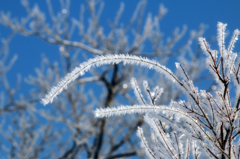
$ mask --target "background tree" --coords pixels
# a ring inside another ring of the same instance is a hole
[[[165,38],[160,28],[160,22],[167,10],[163,5],[159,5],[159,11],[155,14],[145,13],[146,1],[139,1],[128,17],[128,21],[121,21],[121,16],[126,12],[124,3],[119,4],[119,9],[115,11],[115,18],[110,20],[105,16],[101,21],[101,14],[110,8],[104,8],[104,1],[87,1],[82,3],[79,16],[72,15],[70,0],[54,2],[47,0],[44,9],[25,0],[21,1],[26,12],[25,16],[16,18],[5,12],[1,12],[0,23],[8,28],[9,35],[3,39],[0,52],[1,104],[1,154],[9,158],[101,158],[114,158],[135,156],[143,157],[142,152],[139,148],[138,139],[135,135],[138,126],[145,126],[141,115],[118,117],[114,119],[101,119],[95,118],[92,111],[96,108],[107,108],[120,103],[133,104],[137,102],[132,96],[129,74],[133,74],[137,79],[137,81],[148,80],[150,86],[157,84],[165,90],[157,104],[167,104],[170,98],[174,100],[181,98],[181,91],[176,91],[176,89],[160,75],[154,74],[145,69],[136,69],[131,66],[115,65],[93,69],[86,76],[78,78],[50,105],[43,107],[39,103],[40,99],[46,94],[50,87],[57,83],[64,76],[85,59],[99,55],[120,54],[129,54],[139,56],[144,56],[158,60],[162,64],[172,64],[170,57],[175,56],[182,63],[186,63],[192,67],[187,67],[186,71],[193,80],[200,81],[208,76],[200,75],[204,65],[200,57],[200,48],[191,46],[193,41],[196,47],[196,38],[202,35],[206,28],[206,25],[200,25],[199,29],[185,35],[187,31],[185,26],[175,29],[171,38]],[[15,35],[17,39],[21,34],[29,38],[33,36],[43,40],[48,44],[55,45],[59,51],[59,57],[48,55],[42,55],[41,63],[34,74],[24,78],[24,82],[21,82],[21,76],[13,80],[6,75],[17,57],[8,57],[8,44]],[[21,87],[30,89],[22,91]],[[72,6],[76,3],[72,1]],[[180,38],[185,38],[180,42]],[[26,87],[26,83],[31,86]],[[108,25],[105,24],[108,19]],[[59,8],[54,7],[59,5]]]

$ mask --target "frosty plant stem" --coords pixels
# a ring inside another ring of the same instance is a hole
[[[110,107],[103,109],[102,108],[95,110],[95,117],[108,117],[114,115],[121,115],[135,113],[145,113],[144,120],[150,127],[150,131],[153,138],[152,140],[153,144],[149,144],[143,134],[142,128],[138,128],[138,135],[142,142],[142,146],[149,158],[172,158],[177,159],[186,158],[195,158],[238,159],[240,155],[240,141],[239,137],[240,131],[240,121],[235,120],[239,118],[240,90],[239,74],[240,66],[240,58],[237,60],[237,54],[232,52],[235,43],[239,34],[239,30],[235,30],[227,50],[225,46],[225,31],[227,24],[218,22],[218,42],[220,53],[220,57],[218,57],[218,52],[210,49],[210,46],[204,38],[199,38],[199,43],[201,48],[206,55],[206,64],[208,69],[215,78],[217,89],[211,92],[204,90],[199,90],[195,86],[188,73],[180,63],[176,63],[177,71],[179,71],[181,77],[179,78],[174,75],[171,70],[153,60],[145,58],[129,55],[114,55],[100,56],[81,64],[70,73],[65,76],[62,81],[52,88],[48,94],[42,99],[42,103],[45,105],[53,101],[53,98],[61,92],[64,88],[66,89],[68,84],[79,76],[81,76],[93,66],[98,67],[105,64],[117,64],[121,62],[125,65],[126,64],[138,65],[152,69],[164,74],[169,79],[179,87],[187,95],[187,101],[172,101],[169,106],[159,105],[156,104],[159,97],[163,92],[157,85],[152,93],[147,81],[143,81],[145,95],[148,97],[149,104],[142,93],[135,78],[130,79],[132,86],[139,105],[127,106]],[[235,98],[233,102],[230,92],[236,89]]]
[[[80,66],[75,68],[72,72],[68,73],[57,85],[53,87],[41,102],[45,105],[52,102],[54,98],[55,97],[63,91],[63,89],[67,89],[68,84],[76,79],[77,77],[82,76],[87,72],[90,68],[95,66],[98,67],[105,64],[117,64],[121,62],[123,62],[123,64],[127,64],[138,65],[146,67],[150,69],[154,69],[164,74],[170,79],[175,82],[176,80],[179,85],[181,85],[186,91],[187,89],[182,83],[169,69],[164,66],[160,65],[160,64],[153,60],[149,60],[149,59],[136,56],[128,55],[108,55],[106,56],[99,56],[93,59],[88,60],[88,61],[81,64],[80,65]]]

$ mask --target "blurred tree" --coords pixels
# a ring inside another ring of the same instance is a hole
[[[158,15],[153,15],[149,12],[146,17],[145,8],[148,1],[140,0],[128,21],[121,22],[121,17],[124,12],[124,3],[121,3],[114,20],[108,22],[109,26],[102,24],[100,20],[101,14],[104,10],[104,2],[96,0],[85,1],[81,6],[78,20],[70,16],[70,0],[60,0],[61,9],[56,11],[50,0],[46,0],[47,4],[46,9],[41,10],[37,4],[33,5],[26,0],[20,1],[28,14],[24,17],[18,18],[12,18],[9,13],[1,12],[0,19],[0,24],[12,30],[11,34],[3,39],[0,51],[0,81],[1,92],[0,96],[1,128],[1,155],[10,158],[115,158],[136,156],[142,158],[143,154],[139,147],[138,140],[135,135],[138,126],[145,126],[141,115],[117,117],[113,120],[105,118],[99,119],[94,117],[92,110],[96,108],[105,108],[120,104],[136,104],[129,87],[129,73],[134,74],[139,82],[148,78],[149,84],[153,83],[163,88],[165,93],[161,97],[158,104],[167,104],[169,98],[176,100],[181,97],[181,91],[176,91],[172,84],[162,77],[144,69],[135,68],[121,64],[93,69],[86,76],[77,78],[52,104],[44,107],[38,103],[51,86],[55,84],[84,59],[98,55],[117,54],[127,54],[157,59],[162,64],[168,64],[170,57],[178,58],[182,64],[187,63],[192,66],[186,68],[187,74],[197,82],[207,77],[199,77],[204,65],[200,57],[200,51],[199,47],[192,48],[192,42],[203,34],[207,26],[201,25],[197,31],[192,31],[187,41],[181,43],[181,46],[176,47],[177,42],[185,35],[187,29],[185,25],[181,31],[176,27],[171,38],[165,39],[160,29],[160,21],[168,10],[160,4]],[[10,70],[17,56],[12,58],[8,57],[8,44],[15,34],[34,36],[59,47],[60,62],[52,62],[43,54],[40,65],[35,74],[25,78],[25,82],[33,87],[28,93],[19,94],[18,90],[21,85],[21,79],[20,75],[14,87],[7,77],[6,72]],[[89,89],[90,84],[95,90]]]

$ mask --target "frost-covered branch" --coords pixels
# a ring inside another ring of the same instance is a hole
[[[226,24],[218,23],[218,41],[220,52],[220,59],[217,55],[217,51],[212,51],[209,45],[204,38],[199,38],[200,45],[202,49],[207,56],[207,66],[217,81],[219,87],[215,93],[216,94],[208,93],[204,90],[200,90],[200,94],[188,76],[184,68],[180,63],[176,63],[176,67],[181,70],[183,81],[178,80],[176,81],[188,91],[188,104],[183,101],[177,102],[172,102],[170,105],[171,108],[164,106],[160,106],[150,105],[153,103],[148,104],[128,106],[120,106],[116,108],[97,109],[95,112],[95,117],[108,117],[114,115],[120,115],[136,113],[146,113],[145,121],[149,124],[152,129],[155,142],[158,140],[159,144],[152,146],[151,150],[149,150],[150,145],[145,149],[147,153],[154,154],[154,157],[165,157],[171,154],[173,158],[181,158],[182,156],[181,148],[178,143],[184,144],[177,137],[177,133],[179,136],[183,135],[192,140],[193,149],[192,156],[196,158],[201,154],[209,157],[220,158],[237,158],[235,147],[240,143],[233,140],[237,136],[239,135],[239,123],[235,121],[239,111],[239,63],[237,63],[237,69],[233,66],[236,66],[235,61],[237,55],[231,52],[239,33],[238,29],[234,31],[233,37],[229,45],[228,52],[225,48],[225,34]],[[235,95],[236,106],[232,106],[231,96],[229,88],[232,76],[229,75],[233,72],[234,73],[236,82],[234,82],[237,92]],[[145,81],[144,88],[152,100],[152,95]],[[169,152],[162,156],[161,147],[167,150]],[[171,128],[166,132],[163,123],[167,124]],[[188,159],[190,157],[189,152],[189,146],[185,150]],[[133,88],[137,90],[137,96],[139,96],[140,89]],[[158,132],[158,139],[154,136]],[[143,101],[143,96],[139,97]],[[155,120],[159,120],[159,125]],[[167,133],[166,137],[163,133]],[[200,154],[199,149],[202,149]]]
[[[90,68],[95,66],[98,67],[102,65],[111,64],[117,64],[121,62],[125,65],[126,64],[138,65],[146,67],[150,69],[154,69],[159,72],[163,73],[166,77],[174,82],[176,81],[176,82],[186,90],[188,90],[187,89],[177,77],[167,68],[152,60],[145,58],[135,56],[127,55],[109,55],[105,56],[101,56],[93,59],[91,59],[87,62],[83,63],[78,67],[77,67],[70,73],[65,76],[57,85],[58,86],[53,87],[46,96],[42,99],[42,103],[45,105],[49,103],[50,102],[52,102],[54,97],[63,91],[63,89],[66,89],[69,83],[73,81],[78,77],[84,75]]]

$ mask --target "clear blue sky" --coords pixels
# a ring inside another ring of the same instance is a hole
[[[232,33],[236,28],[240,29],[240,0],[176,0],[165,0],[161,1],[155,0],[149,0],[146,8],[146,12],[150,12],[153,14],[157,14],[160,2],[169,10],[166,15],[162,20],[160,26],[163,32],[166,37],[170,36],[175,27],[182,27],[185,23],[188,27],[188,31],[192,30],[196,30],[201,23],[207,24],[209,27],[204,36],[211,36],[216,35],[216,26],[218,21],[228,24],[227,29]],[[11,79],[15,79],[17,73],[21,73],[23,78],[30,74],[34,74],[34,68],[39,67],[41,55],[43,53],[52,60],[59,60],[58,52],[59,48],[55,45],[51,45],[35,37],[25,37],[19,34],[10,42],[10,56],[18,53],[18,59],[12,69],[8,74]],[[107,20],[112,20],[119,7],[121,2],[125,2],[125,10],[120,22],[124,22],[129,20],[136,6],[139,1],[135,0],[106,0],[104,10],[100,19],[102,23],[107,25]],[[11,12],[11,16],[19,18],[26,15],[25,9],[21,6],[20,1],[12,0],[0,0],[0,10],[6,12]],[[77,0],[72,0],[70,10],[71,16],[78,18],[81,3],[85,3],[85,1]],[[42,0],[31,0],[30,3],[32,7],[35,3],[39,4],[40,9],[47,12],[46,1]],[[10,30],[0,25],[0,37],[6,37],[10,32]],[[56,1],[52,1],[55,12],[60,9],[60,4]],[[237,42],[235,50],[239,50],[238,44]],[[184,37],[188,37],[189,33]],[[48,14],[45,15],[49,18]],[[105,30],[107,31],[108,25]]]
[[[155,0],[149,0],[146,8],[146,12],[151,12],[155,15],[158,11],[159,4],[162,3],[168,10],[168,12],[161,22],[160,26],[166,37],[170,36],[175,27],[182,27],[185,23],[188,27],[188,31],[195,29],[196,30],[201,23],[207,24],[209,27],[204,36],[209,36],[216,35],[216,25],[218,21],[228,24],[227,28],[231,34],[233,30],[240,27],[240,1],[238,0],[174,0],[165,0],[161,1]],[[15,78],[17,73],[21,73],[23,77],[25,77],[30,74],[34,74],[34,68],[39,67],[40,63],[41,54],[44,53],[52,60],[58,60],[58,46],[54,45],[50,45],[43,41],[35,37],[26,37],[18,35],[10,42],[10,57],[14,54],[18,54],[18,59],[8,76],[11,78]],[[107,25],[107,20],[112,20],[122,1],[125,3],[125,11],[121,19],[122,22],[129,20],[138,2],[137,0],[106,0],[104,10],[101,18],[101,22]],[[12,0],[0,0],[0,10],[6,12],[11,12],[12,17],[20,17],[26,15],[25,9],[21,6],[20,1]],[[85,2],[80,0],[72,0],[70,12],[73,17],[78,17],[80,9],[80,4]],[[47,10],[46,5],[46,1],[42,0],[31,0],[30,4],[38,3],[41,10]],[[0,37],[6,37],[10,31],[10,30],[0,25]],[[56,1],[52,1],[55,11],[60,10],[60,4]],[[236,49],[240,49],[237,42]],[[189,34],[189,31],[186,36]]]

